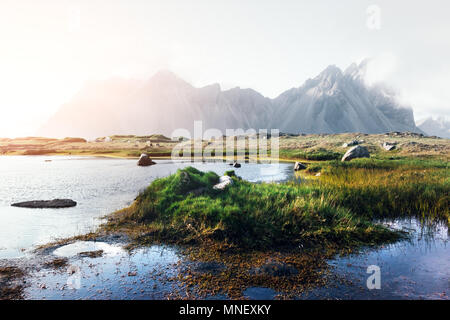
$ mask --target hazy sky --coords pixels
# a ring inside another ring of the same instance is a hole
[[[140,0],[0,0],[0,136],[17,136],[32,135],[45,120],[64,102],[80,89],[85,81],[120,76],[136,78],[147,78],[161,68],[169,69],[197,87],[217,82],[225,88],[236,86],[253,88],[269,97],[274,97],[287,89],[300,86],[307,78],[314,77],[331,63],[343,68],[368,56],[377,58],[371,77],[373,81],[385,80],[399,91],[401,99],[412,106],[417,120],[429,115],[449,117],[450,111],[450,0],[407,1],[321,0],[310,1],[294,0],[265,1],[261,0]]]

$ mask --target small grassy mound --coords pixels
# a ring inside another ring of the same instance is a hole
[[[213,172],[204,173],[189,166],[168,177],[156,180],[142,193],[130,207],[118,212],[110,222],[110,227],[129,226],[133,228],[140,227],[149,239],[183,243],[197,243],[213,241],[219,241],[245,248],[270,248],[274,246],[322,245],[331,244],[335,245],[376,244],[396,239],[399,235],[379,225],[374,225],[368,219],[354,215],[350,210],[333,204],[325,198],[307,188],[285,184],[253,184],[239,179],[229,172],[235,182],[222,192],[212,188],[218,181],[219,177]]]

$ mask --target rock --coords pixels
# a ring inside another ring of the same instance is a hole
[[[369,158],[370,156],[370,154],[366,147],[361,146],[357,145],[349,149],[342,158],[341,162],[342,161],[349,161],[356,158]]]
[[[242,165],[236,162],[233,164],[233,167],[238,168],[242,167],[240,166]]]
[[[156,163],[151,160],[151,159],[147,154],[143,153],[140,157],[138,161],[138,166],[150,166],[156,164]]]
[[[219,183],[213,186],[213,189],[218,190],[224,190],[228,185],[232,185],[233,184],[233,180],[231,177],[227,176],[221,176],[219,179]]]
[[[11,206],[17,207],[30,208],[62,208],[73,207],[77,205],[77,202],[74,201],[70,199],[56,199],[52,200],[41,200],[29,201],[17,203],[12,204]]]
[[[297,171],[306,169],[306,166],[303,164],[299,162],[295,162],[294,169],[294,171]]]
[[[396,147],[396,143],[394,143],[384,142],[382,145],[383,148],[388,151],[394,150]]]
[[[341,146],[343,147],[346,147],[355,146],[359,144],[360,143],[356,140],[354,140],[347,143],[345,143]]]

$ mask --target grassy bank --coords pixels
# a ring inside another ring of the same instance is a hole
[[[376,219],[412,216],[425,220],[450,220],[449,203],[450,177],[448,163],[436,160],[401,159],[397,160],[360,159],[349,162],[327,161],[309,164],[304,175],[321,173],[320,179],[308,180],[301,184],[291,183],[276,184],[272,183],[253,184],[233,176],[234,183],[223,191],[214,190],[212,186],[218,182],[219,177],[213,172],[204,173],[190,167],[179,171],[174,175],[154,181],[136,200],[132,205],[114,214],[108,227],[140,230],[150,240],[184,243],[200,243],[211,240],[228,243],[243,248],[270,248],[274,246],[295,246],[299,245],[330,244],[341,246],[357,246],[363,244],[375,244],[396,239],[396,234],[372,222]]]
[[[152,240],[186,243],[204,243],[212,240],[227,243],[242,248],[257,249],[300,245],[305,246],[332,244],[345,246],[349,245],[374,244],[395,240],[399,235],[373,223],[365,217],[357,215],[347,208],[335,204],[309,186],[286,184],[253,184],[233,177],[234,184],[223,191],[213,190],[213,185],[218,182],[218,176],[213,172],[204,173],[190,167],[179,171],[174,175],[154,181],[136,200],[131,206],[115,214],[109,225],[111,227],[137,228],[145,231],[145,237]]]

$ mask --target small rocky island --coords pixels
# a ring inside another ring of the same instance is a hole
[[[27,208],[64,208],[73,207],[77,205],[77,202],[74,201],[70,199],[56,199],[52,200],[39,200],[14,203],[10,206],[18,207]]]

